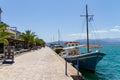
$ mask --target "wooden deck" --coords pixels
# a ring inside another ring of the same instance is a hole
[[[43,48],[39,50],[28,52],[25,54],[15,58],[15,63],[11,64],[0,64],[0,80],[73,80],[73,78],[77,80],[79,80],[76,77],[77,76],[77,72],[75,68],[73,68],[69,63],[68,66],[68,74],[66,77],[65,72],[65,61],[60,57],[53,51],[50,48],[46,47],[44,48]],[[80,73],[79,72],[80,76],[79,74],[79,79],[82,77]]]

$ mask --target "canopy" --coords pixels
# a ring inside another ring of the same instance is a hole
[[[83,47],[86,45],[77,45],[79,46],[75,46],[67,47],[63,48],[63,50],[71,49]]]
[[[87,48],[87,45],[77,45],[79,46],[76,46],[66,47],[62,49],[65,50],[77,48]],[[100,48],[102,46],[98,45],[90,45],[89,48]]]

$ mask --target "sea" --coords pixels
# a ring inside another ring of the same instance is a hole
[[[97,64],[96,68],[96,72],[94,73],[88,71],[84,71],[82,70],[81,72],[85,79],[86,80],[120,80],[120,45],[103,45],[105,46],[101,46],[103,47],[99,49],[100,51],[105,53],[106,54],[102,60]]]

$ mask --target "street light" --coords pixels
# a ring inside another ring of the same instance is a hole
[[[9,28],[14,28],[15,30],[15,39],[17,39],[17,27],[11,27]]]
[[[2,9],[0,7],[0,24],[1,22],[1,17]]]

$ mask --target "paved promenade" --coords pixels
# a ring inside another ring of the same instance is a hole
[[[46,47],[41,49],[40,50],[28,52],[22,55],[15,58],[15,63],[13,64],[0,64],[0,80],[72,80],[72,79],[69,75],[69,73],[67,77],[65,74],[65,64],[57,57],[56,56],[56,55],[50,48]]]

